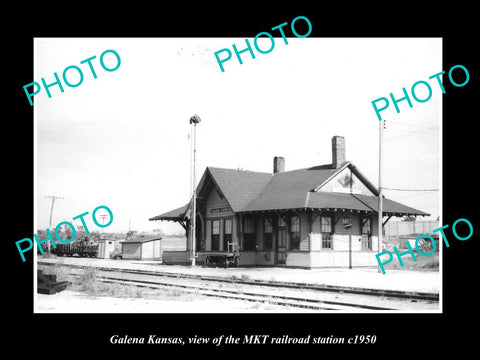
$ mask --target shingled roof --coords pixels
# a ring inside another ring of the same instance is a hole
[[[265,188],[273,179],[273,175],[270,173],[257,172],[251,171],[208,167],[205,174],[210,174],[217,187],[225,197],[228,203],[234,212],[241,212],[252,200],[256,199]]]
[[[207,168],[197,188],[197,193],[201,193],[202,189],[210,182],[221,192],[232,209],[236,213],[244,213],[264,211],[273,211],[297,209],[340,209],[373,212],[378,212],[378,190],[352,163],[347,161],[337,168],[330,164],[272,174],[268,173],[210,167]],[[316,191],[346,167],[350,168],[355,174],[374,195],[366,195],[320,191]],[[394,201],[384,198],[383,207],[383,215],[393,215],[397,216],[410,215],[428,216],[429,214]],[[182,207],[152,218],[149,220],[167,220],[184,219],[188,208],[188,204]]]
[[[169,220],[173,221],[184,220],[187,218],[187,211],[189,207],[190,203],[188,203],[176,209],[175,209],[162,214],[156,216],[149,219],[150,221],[161,220]]]
[[[239,212],[261,192],[272,178],[272,174],[259,172],[211,167],[208,167],[199,182],[196,193],[202,195],[203,188],[207,186],[208,182],[212,182],[223,195],[234,212]],[[172,221],[184,220],[189,217],[188,211],[189,203],[178,208],[156,216],[149,219],[150,221],[161,220],[174,220]]]
[[[307,193],[311,191],[324,182],[337,172],[339,169],[333,169],[329,165],[289,171],[274,174],[271,179],[262,190],[260,194],[242,208],[242,211],[260,211],[280,209],[293,209],[306,207],[306,199]]]
[[[248,212],[297,209],[339,209],[378,212],[378,191],[351,162],[346,162],[336,169],[330,164],[279,173],[275,174],[259,195],[243,208],[241,212]],[[346,167],[350,168],[372,192],[374,196],[346,193],[315,191]],[[384,197],[383,206],[383,214],[388,215],[418,215],[425,216],[429,214],[388,199]]]

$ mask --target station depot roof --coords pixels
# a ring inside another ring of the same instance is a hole
[[[160,240],[163,238],[159,236],[137,236],[139,237],[135,237],[127,239],[120,241],[121,244],[134,244],[143,243]]]
[[[170,220],[172,221],[183,220],[187,219],[187,211],[189,207],[189,203],[186,204],[176,209],[175,209],[149,219],[150,221],[161,220]]]
[[[208,167],[201,179],[197,188],[197,195],[200,199],[205,198],[214,186],[223,195],[234,213],[252,213],[259,212],[314,209],[323,210],[343,210],[378,213],[378,189],[348,160],[336,169],[330,164],[272,174],[259,172]],[[363,184],[374,195],[362,195],[353,193],[316,191],[341,171],[348,167],[358,177]],[[383,214],[387,216],[400,216],[411,215],[428,216],[429,214],[383,197]],[[149,220],[185,220],[190,217],[189,202],[181,207],[151,218]]]

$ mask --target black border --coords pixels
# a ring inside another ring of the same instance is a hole
[[[312,355],[349,350],[355,354],[376,352],[381,349],[390,354],[400,351],[417,356],[422,353],[430,355],[459,346],[465,351],[475,344],[474,331],[467,326],[475,310],[475,258],[478,253],[478,215],[473,210],[476,200],[475,156],[476,152],[474,98],[476,79],[474,29],[474,6],[457,3],[448,9],[438,5],[424,9],[405,3],[398,3],[394,6],[358,4],[353,7],[343,3],[339,8],[313,3],[303,8],[294,8],[297,4],[276,4],[261,10],[258,5],[224,3],[217,6],[183,4],[180,10],[154,2],[148,5],[112,4],[102,10],[98,5],[60,9],[47,8],[39,5],[12,12],[11,28],[3,30],[9,37],[6,43],[8,54],[3,56],[7,76],[6,97],[4,104],[6,126],[3,149],[5,187],[4,212],[8,214],[3,250],[8,265],[4,268],[5,287],[3,293],[8,299],[12,320],[4,323],[7,346],[20,352],[28,344],[32,351],[48,351],[51,357],[64,356],[74,349],[81,354],[78,343],[84,341],[89,354],[100,352],[111,355],[152,351],[159,355],[166,351],[180,355],[180,349],[197,354],[205,350],[213,355],[223,351],[238,354],[243,351],[254,353],[267,346],[177,347],[125,345],[110,346],[109,339],[112,334],[174,336],[203,336],[259,334],[302,336],[336,336],[345,337],[361,334],[377,335],[377,344],[369,346],[272,346],[267,349],[282,353],[315,350]],[[446,93],[443,97],[443,224],[451,224],[459,218],[469,218],[475,229],[472,239],[464,242],[456,241],[448,231],[451,247],[443,249],[443,273],[444,314],[438,314],[230,314],[33,314],[33,257],[29,254],[25,263],[21,263],[14,241],[31,236],[33,227],[33,112],[25,98],[22,86],[33,81],[33,37],[231,37],[248,38],[300,15],[308,17],[313,25],[312,37],[443,37],[443,68]],[[446,75],[451,66],[459,64],[466,66],[470,73],[470,81],[465,87],[457,88],[449,84]]]

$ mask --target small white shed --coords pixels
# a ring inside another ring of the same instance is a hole
[[[104,259],[108,259],[115,249],[117,244],[119,243],[120,239],[104,238],[102,238],[98,240],[99,249],[98,247],[98,258]]]
[[[161,260],[161,249],[160,240],[163,238],[156,236],[151,236],[149,237],[139,237],[126,240],[122,241],[122,258],[125,260]]]

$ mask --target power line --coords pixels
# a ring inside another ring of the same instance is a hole
[[[385,139],[389,139],[404,136],[413,136],[411,135],[427,132],[430,130],[438,130],[438,128],[434,127],[430,128],[425,128],[425,129],[412,132],[407,132],[403,134],[399,134],[391,136],[386,137]],[[399,130],[402,131],[404,130]],[[388,128],[387,129],[388,131]]]
[[[432,127],[428,127],[420,125],[411,124],[394,121],[389,121],[383,120],[384,124],[383,128],[389,130],[399,131],[402,133],[391,136],[386,137],[385,139],[389,139],[397,137],[408,136],[413,136],[411,135],[427,132],[431,130],[438,131],[438,127],[434,126]],[[402,126],[409,126],[409,124],[417,128],[402,128]]]
[[[404,189],[394,188],[382,187],[382,188],[387,190],[402,191],[421,191],[425,192],[432,191],[439,191],[439,189]]]
[[[433,127],[427,125],[428,126],[418,124],[401,122],[393,120],[389,120],[387,125],[389,125],[388,128],[391,125],[394,125],[394,127],[401,128],[403,127],[403,129],[408,130],[404,128],[407,127],[405,128],[425,129],[431,128]],[[432,126],[436,128],[438,128],[438,126],[437,126]]]
[[[434,193],[430,192],[415,192],[412,194],[411,192],[409,195],[399,196],[395,196],[394,199],[397,200],[407,198],[422,196],[428,195],[432,195]]]

